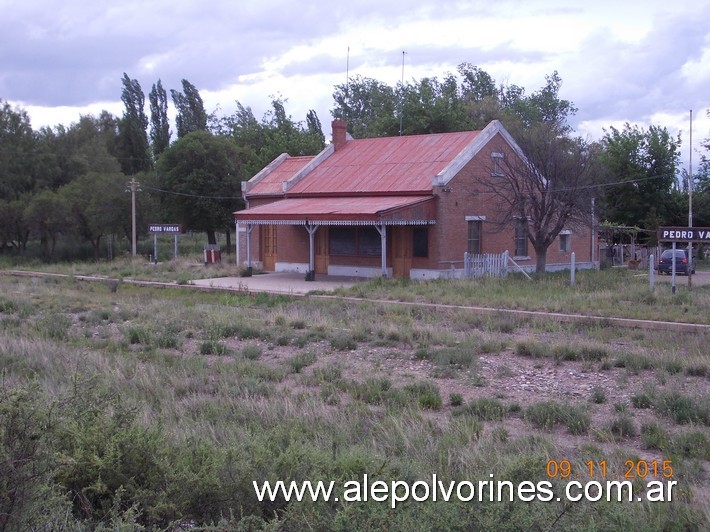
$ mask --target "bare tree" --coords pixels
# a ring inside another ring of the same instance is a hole
[[[514,153],[500,154],[492,158],[491,178],[481,185],[484,190],[498,199],[501,206],[501,214],[498,223],[502,225],[517,226],[530,242],[536,253],[536,273],[543,273],[546,268],[548,249],[563,229],[573,229],[589,225],[591,216],[591,201],[594,191],[595,180],[599,178],[597,147],[579,138],[572,138],[565,135],[552,123],[539,123],[517,131],[515,136]]]

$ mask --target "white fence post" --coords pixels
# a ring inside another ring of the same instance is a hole
[[[650,287],[653,291],[654,288],[655,280],[655,267],[654,269],[655,262],[655,258],[653,254],[651,254],[649,258],[649,271]]]

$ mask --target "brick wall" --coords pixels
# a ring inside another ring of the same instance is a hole
[[[434,194],[437,198],[437,224],[429,226],[429,256],[425,258],[412,257],[412,268],[418,269],[441,270],[449,269],[453,260],[455,268],[460,268],[468,245],[468,224],[466,217],[477,216],[483,218],[482,249],[484,253],[502,253],[507,250],[512,257],[515,249],[515,227],[501,225],[501,220],[506,214],[500,199],[492,192],[480,186],[481,180],[489,179],[492,169],[491,152],[501,152],[507,157],[515,156],[500,135],[496,135],[446,186],[434,187]],[[279,225],[277,229],[277,262],[282,263],[309,263],[309,241],[307,231],[301,226]],[[591,261],[590,228],[569,227],[571,247],[569,251],[561,251],[559,236],[548,249],[547,265],[569,264],[572,250],[578,263]],[[381,257],[358,257],[330,256],[330,265],[344,265],[380,267]],[[251,238],[252,261],[260,260],[259,246],[261,226],[255,226]],[[521,266],[534,267],[536,262],[535,251],[528,240],[528,259],[515,259]],[[250,200],[250,208],[273,202],[279,198],[258,198]],[[245,234],[240,232],[240,253],[242,261],[246,260]],[[387,234],[388,246],[392,243],[392,227]]]

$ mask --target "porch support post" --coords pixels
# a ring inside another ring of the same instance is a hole
[[[246,275],[251,277],[252,273],[252,267],[251,244],[251,236],[253,225],[251,224],[247,224],[246,229],[246,234],[247,256],[247,270]]]
[[[382,277],[386,278],[388,277],[387,272],[386,255],[387,257],[386,236],[386,225],[382,224],[383,225],[376,225],[375,227],[379,233],[381,237],[381,263]]]
[[[240,255],[239,228],[239,223],[235,218],[235,264],[239,267]]]
[[[314,244],[314,239],[315,233],[320,226],[319,224],[311,224],[307,222],[305,228],[309,235],[309,270],[306,274],[305,281],[315,281],[315,267]]]

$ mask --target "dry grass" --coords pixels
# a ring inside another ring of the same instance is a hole
[[[135,406],[141,426],[159,427],[167,440],[177,445],[202,442],[215,457],[232,450],[245,458],[239,475],[251,478],[251,467],[264,467],[273,478],[304,478],[311,474],[344,479],[366,472],[384,479],[415,480],[436,473],[442,477],[465,480],[488,479],[490,474],[513,481],[544,479],[546,460],[567,458],[580,468],[590,459],[611,461],[661,451],[644,448],[664,439],[687,491],[707,494],[708,456],[687,451],[689,441],[702,450],[710,432],[701,415],[706,404],[708,360],[705,335],[670,335],[602,327],[588,327],[474,315],[460,310],[280,297],[208,294],[170,289],[160,290],[65,281],[0,277],[0,351],[5,387],[23,386],[34,379],[50,402],[96,386],[118,395],[125,404]],[[655,381],[652,403],[657,409],[637,409],[630,403],[615,413],[616,398],[597,405],[581,394],[577,401],[592,412],[589,417],[565,404],[560,419],[538,429],[527,408],[539,398],[530,394],[526,403],[497,382],[514,382],[523,364],[616,376],[611,386],[632,389],[639,382]],[[560,517],[559,526],[572,529],[583,525],[592,514],[602,528],[616,523],[620,512],[628,526],[699,522],[708,512],[691,497],[670,509],[631,506],[609,511],[605,506],[581,505]],[[497,505],[481,505],[477,523],[466,521],[467,526],[523,526],[546,529],[559,517],[555,505],[511,505],[507,514]],[[310,510],[293,506],[276,513],[284,528],[303,528]],[[468,512],[456,505],[435,511],[441,523],[458,523]],[[423,507],[409,506],[392,517],[403,529]],[[627,418],[642,415],[646,429],[636,420],[631,434]],[[479,360],[484,354],[489,361],[506,360],[505,364],[490,367]],[[452,393],[460,394],[462,405],[447,404]],[[225,351],[201,349],[201,345],[225,345]],[[512,353],[519,345],[527,345],[534,353]],[[375,523],[383,510],[373,507],[369,518]],[[273,520],[273,511],[258,508],[254,510]],[[669,389],[683,387],[680,397],[671,395]],[[652,439],[650,423],[656,423],[657,438]]]

